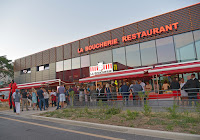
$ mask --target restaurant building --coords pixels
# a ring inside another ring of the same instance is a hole
[[[14,65],[14,79],[17,84],[29,83],[56,79],[60,79],[65,82],[87,82],[117,80],[142,77],[151,77],[154,75],[159,75],[162,81],[162,75],[173,74],[186,78],[189,73],[195,73],[198,79],[200,76],[199,74],[200,70],[200,3],[193,5],[153,17],[127,25],[107,31],[94,35],[72,42],[55,47],[15,60]]]

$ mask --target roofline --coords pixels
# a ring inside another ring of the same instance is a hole
[[[194,6],[200,4],[200,2],[192,5],[191,5],[181,8],[168,12],[161,14],[148,18],[141,20],[128,24],[118,27],[108,30],[102,32],[89,36],[79,39],[66,43],[61,45],[52,47],[38,52],[36,53],[31,54],[17,59],[14,60],[16,60],[29,56],[36,54],[40,52],[41,52],[52,49],[52,48],[56,48],[62,46],[75,42],[81,40],[92,37],[93,36],[101,34],[107,32],[117,29],[123,27],[136,23],[146,20],[154,18],[162,15],[170,13],[183,9]]]

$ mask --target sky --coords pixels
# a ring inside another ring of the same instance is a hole
[[[90,36],[102,32],[132,23],[168,12],[194,4],[199,3],[200,0],[0,0],[0,56],[6,55],[8,59],[13,60],[51,48]]]

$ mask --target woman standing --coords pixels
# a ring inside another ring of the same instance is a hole
[[[111,97],[111,91],[112,93],[110,86],[109,82],[108,84],[107,82],[105,90],[104,92],[105,92],[107,97],[107,101],[110,101]]]
[[[46,108],[48,109],[49,105],[48,101],[49,99],[49,95],[46,89],[44,89],[44,96]]]
[[[187,107],[188,102],[187,104],[188,97],[188,93],[184,90],[181,90],[181,95],[182,105],[185,106],[186,105]],[[184,78],[181,78],[180,83],[180,89],[185,85]],[[190,80],[190,77],[189,78]]]
[[[171,87],[170,86],[167,81],[168,80],[165,80],[163,86],[162,85],[162,90],[167,90]]]
[[[31,93],[33,106],[33,110],[35,110],[35,108],[37,101],[37,93],[35,89],[33,88],[32,87],[32,92]]]
[[[111,87],[112,93],[112,100],[117,100],[117,88],[114,82]]]
[[[54,104],[55,107],[56,105],[56,93],[54,89],[52,89],[52,92],[50,93],[52,104],[52,108]]]

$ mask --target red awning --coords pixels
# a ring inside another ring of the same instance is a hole
[[[199,72],[200,70],[200,61],[198,60],[196,61],[192,61],[179,63],[175,63],[166,65],[161,65],[155,66],[155,68],[148,71],[148,75],[150,76],[158,74],[179,74],[184,73]]]
[[[153,67],[144,67],[142,68],[132,69],[120,71],[118,71],[111,73],[104,74],[98,75],[93,76],[81,79],[79,79],[79,82],[84,83],[82,82],[87,82],[102,81],[108,80],[119,79],[127,78],[136,77],[143,77],[145,72],[146,71],[147,71]]]
[[[57,83],[58,85],[59,81],[60,81],[60,82],[65,84],[69,84],[69,83],[66,83],[62,81],[59,80],[59,79],[56,79],[52,80],[43,81],[28,83],[22,84],[18,84],[17,87],[19,89],[25,89],[38,88],[42,86],[49,86],[53,85]],[[4,88],[2,88],[1,87],[0,92],[3,91],[9,91],[10,88],[8,87]],[[71,84],[72,84],[74,83],[70,83]]]
[[[177,63],[170,64],[164,65],[159,65],[154,67],[146,67],[135,69],[126,70],[114,72],[112,73],[103,74],[89,77],[85,78],[79,80],[79,82],[88,82],[101,81],[117,79],[121,79],[128,78],[150,76],[158,74],[174,74],[187,73],[196,72],[200,72],[200,60],[196,60],[198,61],[193,61]]]

